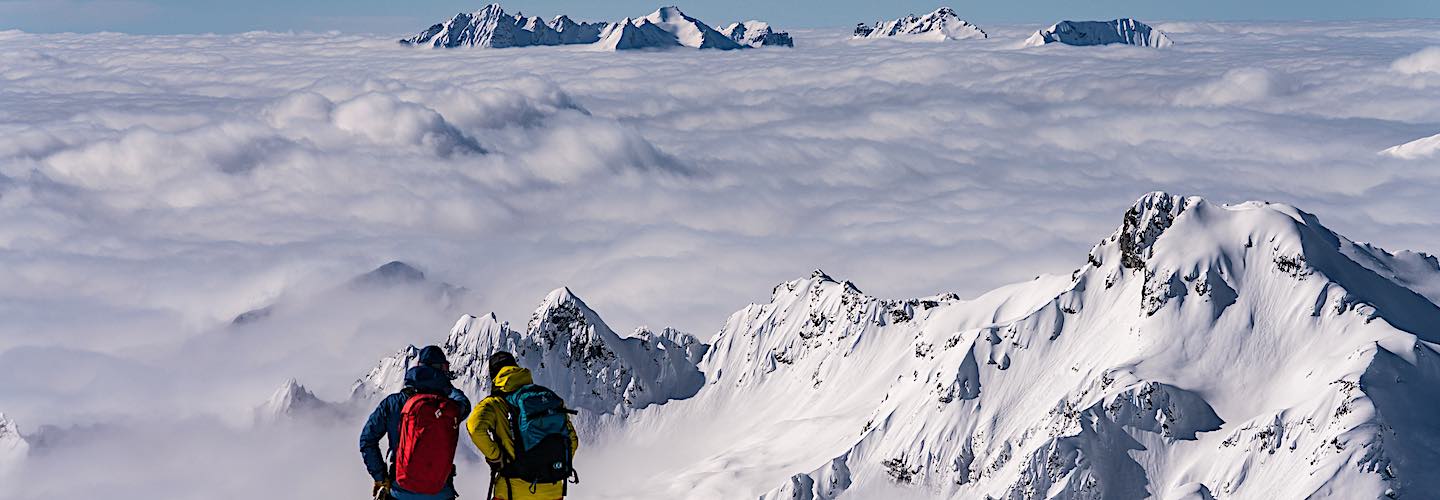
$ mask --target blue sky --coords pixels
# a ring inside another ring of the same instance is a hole
[[[0,0],[0,29],[18,29],[34,32],[81,31],[115,31],[135,33],[168,33],[235,32],[256,30],[339,31],[397,33],[415,31],[456,12],[474,10],[484,5],[485,0],[244,0]],[[1151,20],[1335,20],[1385,18],[1440,18],[1440,0],[1196,0],[1174,1],[1138,0],[1039,0],[1017,1],[950,2],[966,19],[979,23],[1049,23],[1064,18],[1108,18],[1127,16]],[[693,0],[678,3],[688,14],[717,23],[744,18],[758,18],[785,27],[836,27],[932,10],[946,0],[902,0],[882,2],[860,0],[808,1],[743,0]],[[659,5],[656,0],[585,1],[571,0],[523,0],[503,2],[507,9],[547,17],[562,13],[585,19],[611,19],[648,13]]]

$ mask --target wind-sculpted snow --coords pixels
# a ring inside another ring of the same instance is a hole
[[[1440,88],[1418,54],[1440,44],[1440,26],[1434,21],[1155,24],[1179,43],[1170,49],[1017,47],[1040,26],[984,25],[989,38],[947,44],[852,40],[850,29],[795,30],[795,50],[597,52],[573,46],[488,50],[433,50],[398,46],[397,34],[279,33],[156,36],[0,32],[0,364],[0,407],[34,438],[19,480],[0,498],[154,498],[152,470],[169,470],[167,496],[189,498],[274,496],[280,489],[308,499],[368,495],[353,446],[359,423],[250,427],[254,409],[292,376],[323,401],[346,401],[355,380],[404,346],[442,343],[463,312],[494,311],[519,331],[545,292],[568,285],[613,326],[665,325],[700,334],[704,344],[743,303],[769,303],[772,286],[818,267],[883,303],[886,336],[862,335],[861,346],[898,344],[877,355],[842,354],[852,340],[823,335],[792,345],[797,364],[778,363],[759,394],[797,412],[772,418],[699,400],[757,367],[746,365],[690,398],[631,412],[637,425],[657,424],[655,434],[628,442],[592,433],[579,457],[587,498],[703,498],[740,490],[759,495],[830,465],[852,448],[891,384],[931,378],[913,399],[937,406],[976,405],[1021,389],[995,376],[1035,365],[1030,350],[977,341],[981,329],[1036,314],[1032,345],[1072,338],[1096,300],[1077,295],[1053,304],[1098,240],[1118,227],[1135,199],[1158,188],[1224,200],[1266,199],[1303,207],[1358,243],[1327,243],[1384,281],[1440,301],[1433,256],[1440,247],[1440,179],[1424,158],[1404,159],[1376,152],[1440,133]],[[1309,371],[1308,363],[1274,361],[1274,316],[1329,323],[1339,308],[1363,335],[1391,321],[1388,302],[1283,253],[1270,256],[1268,271],[1298,286],[1257,291],[1231,273],[1241,254],[1228,251],[1212,265],[1147,266],[1154,278],[1116,273],[1125,318],[1156,323],[1179,311],[1240,331],[1264,293],[1286,301],[1257,311],[1254,344],[1237,334],[1207,343],[1115,327],[1085,326],[1131,348],[1226,352],[1242,361],[1198,359],[1193,369],[1250,365],[1267,374],[1244,399],[1276,405],[1239,411],[1189,380],[1166,380],[1141,369],[1137,377],[1201,395],[1226,424],[1195,441],[1244,454],[1265,429],[1306,427],[1300,411],[1329,416],[1341,399],[1294,401],[1274,383]],[[891,431],[877,432],[844,462],[855,498],[912,498],[929,483]],[[423,270],[428,282],[470,289],[447,307],[429,286],[351,287],[350,280],[394,259]],[[671,434],[649,413],[676,404],[730,419]],[[1148,487],[1222,494],[1224,482],[1196,476]],[[483,490],[484,464],[461,462],[462,494]],[[1048,414],[1077,383],[1024,410],[1027,418]],[[1366,396],[1384,416],[1406,391]],[[1266,472],[1236,488],[1314,476]],[[827,373],[832,364],[862,362],[854,381]],[[914,357],[916,351],[946,354],[917,366],[879,361]],[[1108,269],[1085,286],[1099,291],[1119,257],[1098,254]],[[787,434],[734,435],[729,428],[795,428]],[[270,315],[232,327],[237,315],[274,305]],[[1310,350],[1326,366],[1365,362]],[[1405,441],[1386,436],[1378,451],[1408,453]],[[1369,442],[1361,427],[1334,461]],[[1001,456],[971,445],[980,470]],[[151,469],[136,466],[135,449],[153,450]],[[1314,346],[1350,345],[1323,331]],[[743,360],[749,340],[735,340],[730,357]],[[764,337],[759,354],[792,342]],[[1152,248],[1162,256],[1175,223]],[[1237,237],[1202,233],[1232,247]],[[889,428],[917,419],[901,412]]]

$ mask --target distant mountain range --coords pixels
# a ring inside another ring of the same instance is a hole
[[[663,7],[644,17],[623,19],[615,22],[575,22],[563,14],[547,22],[540,18],[507,14],[499,4],[492,4],[474,13],[461,13],[444,22],[433,25],[414,36],[399,41],[407,45],[454,48],[460,47],[502,48],[547,45],[588,45],[607,50],[656,49],[682,47],[727,50],[767,46],[794,46],[787,33],[774,31],[767,23],[752,21],[732,24],[722,31],[684,13],[677,7]]]
[[[613,22],[576,22],[564,14],[547,21],[541,18],[506,13],[500,4],[491,4],[477,11],[459,14],[398,42],[405,45],[447,48],[464,47],[497,48],[567,45],[586,45],[603,50],[663,49],[680,47],[727,50],[773,46],[794,47],[794,40],[788,33],[774,30],[768,23],[757,21],[738,22],[716,29],[673,6],[663,7],[644,17],[626,18]],[[1145,24],[1131,19],[1117,19],[1110,21],[1064,21],[1038,31],[1025,42],[1026,47],[1050,44],[1085,45],[1125,44],[1161,48],[1174,45],[1167,36]],[[857,25],[854,32],[855,39],[895,39],[917,41],[943,41],[985,39],[989,35],[978,27],[960,18],[953,8],[943,7],[922,16],[911,15],[891,20]]]

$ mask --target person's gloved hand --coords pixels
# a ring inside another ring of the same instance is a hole
[[[389,480],[382,480],[380,481],[375,481],[372,491],[372,497],[378,499],[390,499],[390,484]]]

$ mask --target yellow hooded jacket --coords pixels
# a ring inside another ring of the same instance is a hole
[[[488,461],[498,463],[504,457],[515,457],[514,442],[507,419],[507,403],[498,396],[489,396],[480,401],[468,417],[466,425],[470,436],[475,445]],[[530,483],[519,479],[502,478],[495,486],[494,498],[508,500],[556,500],[562,498],[564,491],[563,482],[537,484],[532,494]],[[525,385],[534,383],[529,369],[511,366],[502,368],[494,377],[494,386],[507,393],[512,392]],[[567,417],[567,426],[570,431],[572,457],[578,449],[579,439]]]

